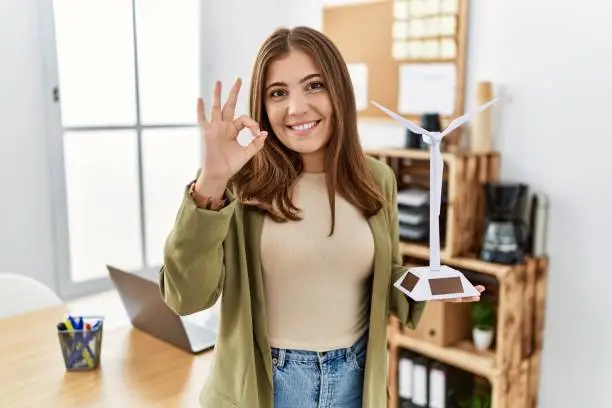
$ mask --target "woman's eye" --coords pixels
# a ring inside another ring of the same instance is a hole
[[[270,93],[270,97],[279,97],[284,95],[283,91],[281,90],[274,90]]]
[[[308,89],[315,90],[323,89],[324,88],[324,84],[321,82],[313,82],[308,85]]]

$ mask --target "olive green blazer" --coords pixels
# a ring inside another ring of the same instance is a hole
[[[273,408],[272,369],[271,348],[267,337],[262,270],[260,256],[260,238],[264,216],[261,212],[241,205],[228,190],[229,205],[218,211],[199,209],[190,198],[187,187],[174,226],[166,241],[164,263],[159,276],[161,295],[168,306],[179,315],[191,314],[212,307],[220,297],[221,316],[214,363],[209,377],[200,394],[200,405],[206,408]],[[415,328],[422,314],[425,304],[412,301],[391,285],[405,271],[398,249],[397,189],[395,175],[389,166],[369,156],[368,162],[374,178],[387,199],[388,205],[368,220],[375,242],[375,257],[371,293],[370,323],[364,387],[364,408],[382,408],[387,406],[388,391],[387,384],[387,318],[391,313],[410,328]]]

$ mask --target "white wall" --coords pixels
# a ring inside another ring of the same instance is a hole
[[[612,284],[611,268],[606,264],[612,241],[608,232],[612,229],[612,182],[609,177],[612,172],[612,139],[608,126],[612,88],[612,46],[612,28],[607,17],[612,13],[612,1],[594,0],[580,4],[572,1],[532,0],[493,1],[473,0],[470,31],[469,86],[473,87],[476,80],[489,79],[503,87],[512,99],[503,109],[495,145],[502,153],[502,174],[504,178],[521,180],[549,194],[551,202],[548,250],[550,257],[550,279],[542,373],[541,406],[545,408],[570,407],[612,407],[612,395],[609,388],[612,380],[612,354],[607,350],[612,342],[612,316],[607,312],[612,306],[609,288]]]
[[[33,277],[55,288],[53,253],[51,233],[51,214],[47,175],[47,161],[45,141],[45,104],[42,86],[42,72],[36,0],[0,1],[0,196],[0,273],[7,272],[18,273]]]

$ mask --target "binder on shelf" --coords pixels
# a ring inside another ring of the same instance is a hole
[[[429,191],[421,188],[409,187],[398,191],[397,199],[398,205],[399,237],[402,241],[427,243],[429,236]],[[440,221],[441,228],[440,232],[442,242],[445,238],[446,214],[446,199],[442,197],[440,216]]]
[[[429,376],[429,408],[449,408],[449,392],[448,388],[449,378],[448,380],[449,372],[447,366],[438,362],[433,362],[430,367]]]
[[[453,366],[436,361],[430,363],[429,374],[429,404],[428,408],[454,408],[460,406],[460,401],[464,400],[469,395],[470,391],[473,387],[473,374],[467,372]]]
[[[430,361],[428,358],[419,356],[413,360],[413,370],[412,372],[413,380],[412,401],[411,408],[429,408],[429,367]]]
[[[398,363],[398,371],[397,375],[398,379],[398,406],[401,408],[412,408],[413,384],[413,373],[415,354],[403,349],[399,354]]]

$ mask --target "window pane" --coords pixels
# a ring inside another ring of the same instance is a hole
[[[72,279],[76,282],[108,276],[105,265],[109,264],[131,269],[141,268],[142,246],[140,235],[140,218],[136,134],[132,131],[101,131],[97,132],[67,132],[64,137],[65,165]]]
[[[149,266],[156,266],[161,264],[163,260],[163,247],[167,236],[173,225],[182,199],[185,186],[195,178],[196,172],[200,165],[201,149],[199,132],[198,128],[189,128],[143,130],[143,164],[145,221],[146,229],[147,261]]]
[[[196,123],[194,110],[199,91],[199,9],[197,0],[172,1],[168,0],[137,0],[136,5],[139,76],[139,91],[141,110],[141,119],[144,124]]]
[[[107,0],[98,2],[77,0],[54,0],[55,26],[63,126],[104,125],[127,125],[136,123],[134,57],[132,11],[131,1],[123,0]]]

